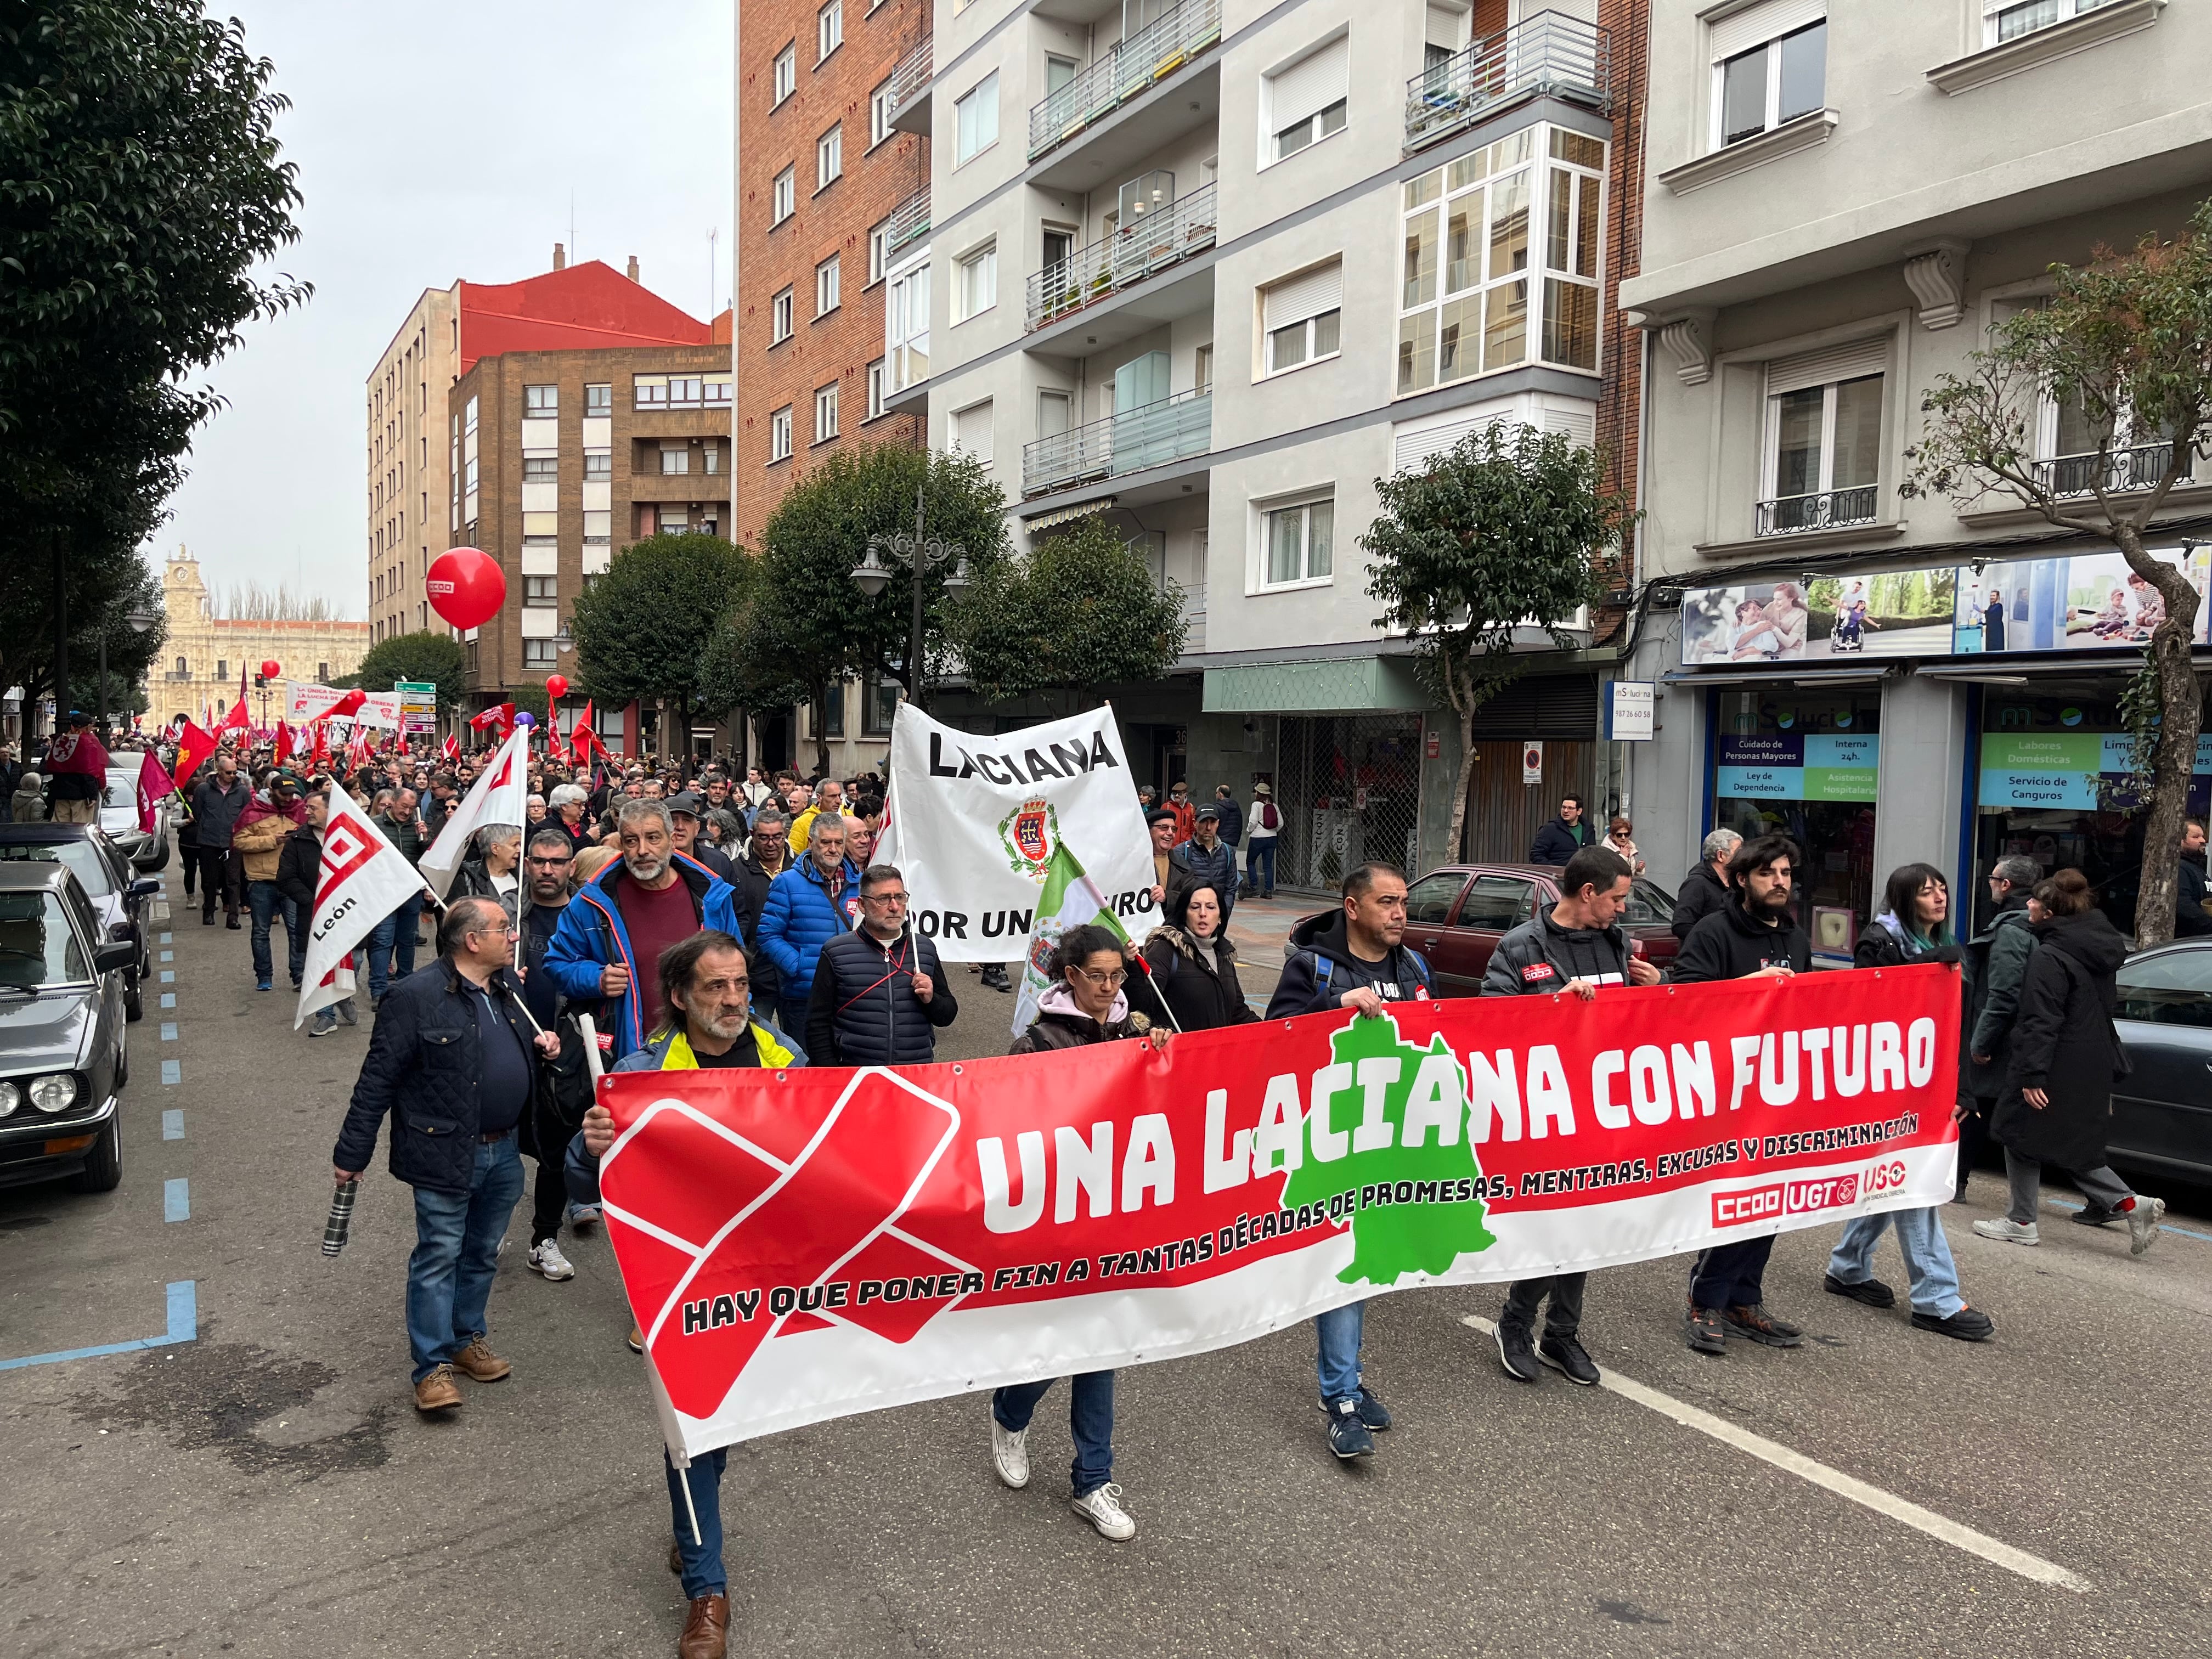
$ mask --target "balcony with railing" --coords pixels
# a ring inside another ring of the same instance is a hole
[[[1186,392],[1025,445],[1023,458],[1023,489],[1025,498],[1120,477],[1207,453],[1211,440],[1211,389]]]
[[[1217,185],[1207,184],[1188,195],[1075,251],[1068,258],[1031,275],[1028,280],[1024,329],[1033,331],[1137,284],[1215,246]]]
[[[1220,0],[1184,0],[1182,3],[1115,45],[1106,54],[1030,109],[1028,157],[1033,161],[1070,140],[1219,42],[1221,35]]]
[[[1181,585],[1177,587],[1186,632],[1182,649],[1185,656],[1206,651],[1206,586],[1201,582],[1191,585]]]
[[[1414,151],[1494,114],[1511,103],[1541,95],[1560,97],[1610,110],[1610,38],[1607,31],[1556,11],[1545,10],[1496,36],[1478,42],[1408,81],[1405,119],[1407,151]]]
[[[886,253],[893,254],[927,234],[931,225],[931,202],[929,188],[926,185],[904,200],[893,211],[886,225]]]
[[[1875,523],[1879,507],[1879,485],[1870,484],[1784,497],[1758,502],[1755,514],[1754,535],[1764,538]]]
[[[890,103],[888,124],[894,130],[927,134],[930,130],[933,66],[932,40],[927,40],[902,59],[893,72],[888,89]]]
[[[2173,460],[2173,444],[2163,442],[2106,451],[2057,457],[2033,463],[2033,472],[2038,484],[2056,498],[2069,498],[2149,491],[2160,483]],[[2191,483],[2191,464],[2185,459],[2180,482]]]

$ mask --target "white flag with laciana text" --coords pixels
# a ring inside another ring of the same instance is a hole
[[[1009,963],[1025,957],[1061,841],[1079,854],[1104,908],[1132,934],[1141,937],[1158,918],[1152,851],[1111,706],[989,737],[958,731],[902,703],[893,721],[887,823],[873,860],[899,866],[909,894],[912,926],[933,941],[945,961]]]
[[[295,1016],[295,1029],[313,1013],[350,996],[356,987],[349,957],[378,923],[422,888],[422,877],[375,823],[369,813],[334,780],[331,781],[313,919],[305,955],[301,992]]]

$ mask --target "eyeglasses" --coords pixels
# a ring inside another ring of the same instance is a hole
[[[892,893],[864,893],[860,896],[864,902],[879,904],[886,906],[905,906],[908,902],[908,895],[904,892]]]
[[[502,922],[498,924],[471,930],[471,936],[489,936],[511,937],[515,931],[511,923]]]
[[[1125,982],[1127,975],[1125,969],[1112,969],[1101,972],[1079,965],[1075,965],[1074,970],[1096,985],[1104,988],[1117,988]]]
[[[528,860],[531,867],[550,871],[568,867],[574,861],[568,857],[542,858],[533,857]]]

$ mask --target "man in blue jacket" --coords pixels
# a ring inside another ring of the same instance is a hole
[[[815,815],[810,828],[807,855],[771,882],[757,928],[760,947],[775,964],[779,986],[779,1023],[786,1031],[805,1031],[817,965],[823,946],[835,936],[850,930],[859,913],[859,872],[845,856],[846,833],[842,817],[832,812]]]
[[[653,1022],[653,989],[661,952],[704,927],[737,933],[736,891],[702,865],[676,850],[669,808],[664,801],[637,799],[623,801],[617,818],[622,856],[582,888],[566,908],[546,952],[544,966],[563,995],[576,1002],[605,1002],[599,1029],[612,1039],[612,1057],[618,1059],[642,1046]]]

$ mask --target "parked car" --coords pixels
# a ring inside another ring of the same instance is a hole
[[[124,988],[133,951],[130,941],[108,939],[73,871],[58,861],[18,860],[0,863],[0,1186],[66,1177],[81,1192],[110,1191],[121,1179],[118,1096],[130,1072]]]
[[[149,816],[138,767],[112,767],[106,773],[103,797],[97,815],[100,829],[134,869],[147,872],[161,871],[169,860],[171,814],[178,797],[173,793],[151,805],[151,830],[140,827]]]
[[[1442,997],[1477,996],[1492,954],[1504,933],[1559,902],[1561,866],[1488,863],[1445,866],[1419,876],[1409,884],[1404,944],[1430,962]],[[1680,944],[1670,931],[1674,897],[1655,881],[1637,876],[1620,925],[1632,940],[1641,940],[1645,957],[1664,971]],[[1293,935],[1330,913],[1297,923]]]
[[[2133,1069],[2114,1083],[2108,1149],[2113,1159],[2203,1182],[2212,1182],[2212,938],[2194,938],[2144,950],[2131,957],[2118,970],[2116,1025]]]
[[[152,978],[151,930],[148,914],[153,897],[161,890],[158,878],[137,876],[118,849],[96,826],[44,822],[0,825],[0,861],[58,861],[74,872],[100,923],[102,940],[128,940],[133,946],[126,987],[126,1016],[134,1022],[143,1016],[143,988]]]

